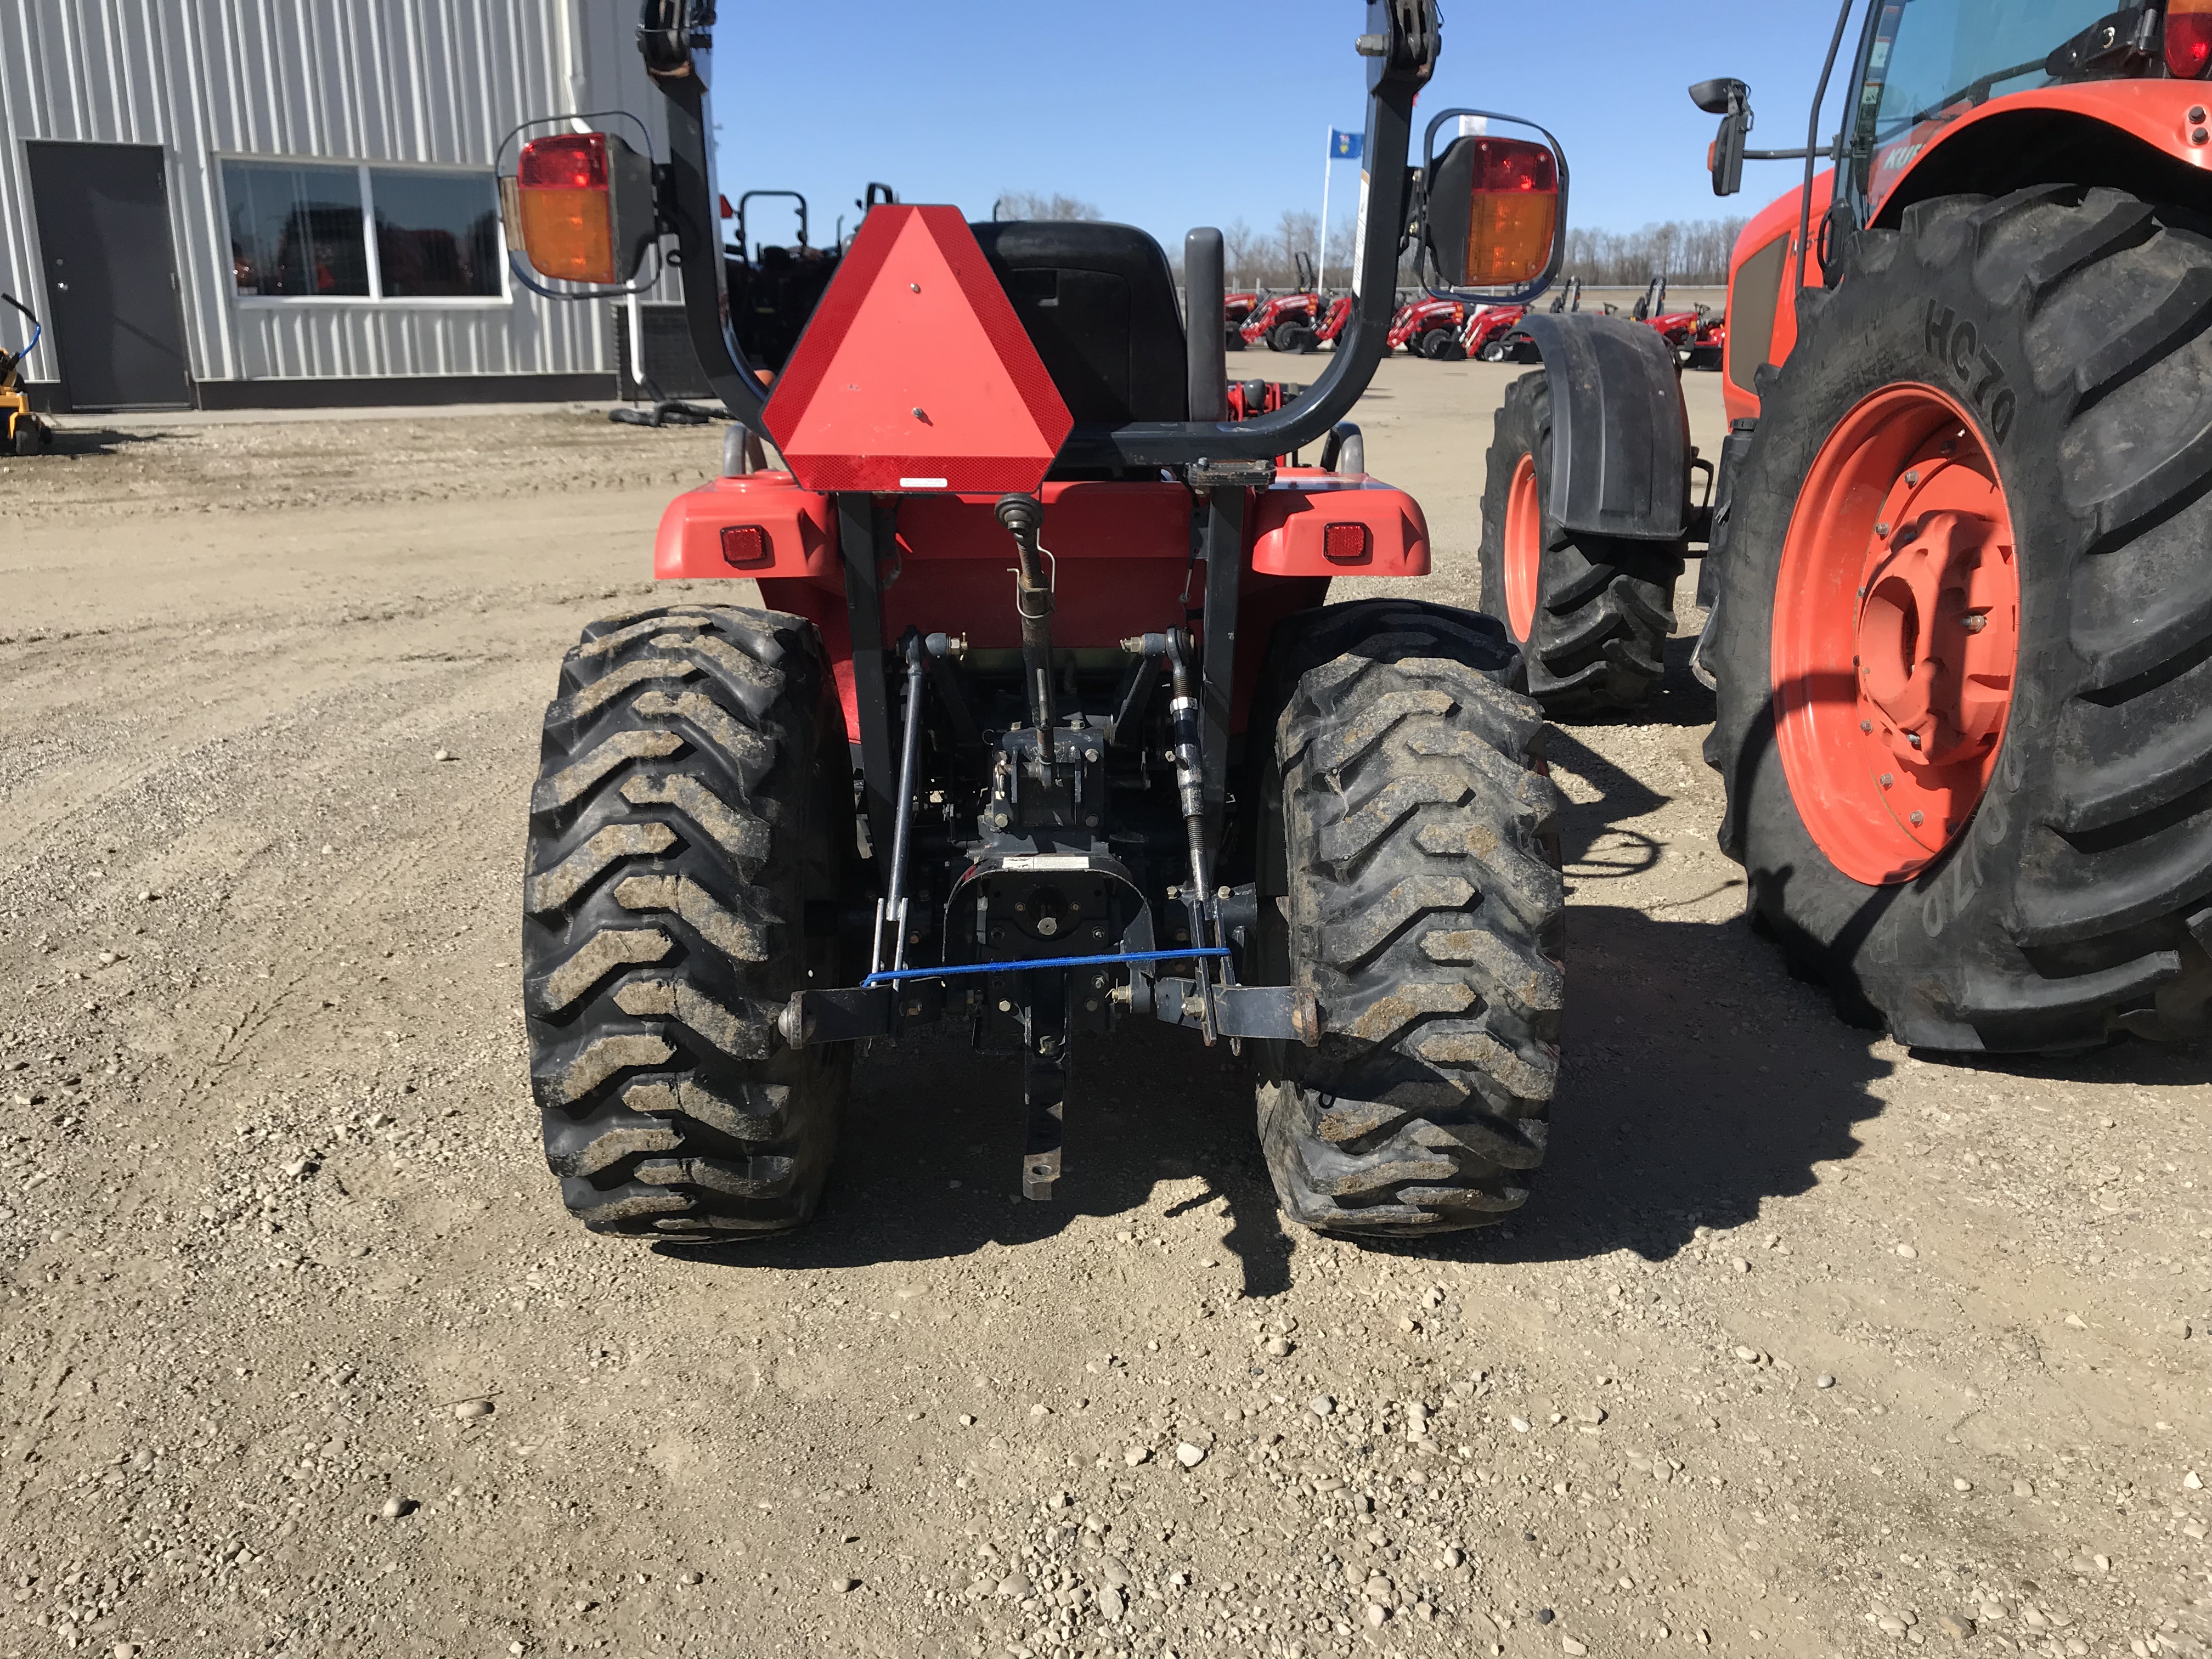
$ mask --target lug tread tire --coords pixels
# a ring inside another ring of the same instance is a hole
[[[1552,719],[1599,719],[1636,708],[1663,679],[1665,646],[1675,626],[1673,594],[1684,567],[1684,544],[1642,543],[1612,538],[1572,538],[1545,517],[1540,592],[1531,638],[1518,641],[1526,660],[1525,690]],[[1534,457],[1540,493],[1548,493],[1553,423],[1548,375],[1540,373],[1521,376],[1510,385],[1496,418],[1484,498],[1480,557],[1482,604],[1492,615],[1504,618],[1504,517],[1510,482],[1522,455]]]
[[[1750,540],[1770,552],[1729,561],[1737,584],[1722,603],[1717,646],[1721,715],[1707,751],[1729,787],[1723,848],[1748,866],[1755,906],[1796,963],[1828,986],[1845,1011],[1880,1016],[1906,1042],[1936,1048],[2010,1053],[2072,1053],[2124,1033],[2166,1040],[2201,1032],[2212,993],[2212,246],[2200,219],[2110,188],[2039,185],[1996,199],[1956,196],[1909,207],[1898,228],[1851,238],[1841,283],[1804,313],[1801,346],[1765,387],[1765,413],[1736,489],[1739,536],[1750,503],[1779,493],[1780,503],[1752,517]],[[1903,308],[1916,332],[1940,305],[1977,325],[1978,379],[1995,363],[2016,400],[1997,452],[2021,544],[2022,639],[2014,708],[1995,779],[1966,834],[1912,884],[1876,890],[1850,885],[1780,827],[1759,750],[1772,742],[1765,688],[1772,567],[1814,423],[1888,377],[1821,369],[1823,356],[1851,358],[1884,306]]]
[[[1425,1234],[1492,1223],[1520,1206],[1544,1152],[1559,1060],[1565,892],[1558,865],[1559,792],[1540,769],[1545,724],[1534,703],[1508,689],[1517,654],[1492,618],[1407,601],[1374,600],[1312,612],[1277,640],[1269,678],[1280,688],[1280,715],[1273,723],[1284,854],[1284,946],[1291,980],[1313,990],[1322,1012],[1322,1040],[1315,1050],[1271,1045],[1283,1068],[1260,1086],[1261,1135],[1283,1209],[1305,1226],[1355,1234]]]
[[[845,1049],[790,1050],[776,1034],[776,1016],[811,967],[834,971],[836,944],[807,938],[806,903],[838,896],[852,831],[844,729],[828,661],[811,623],[780,613],[704,605],[666,607],[590,624],[562,664],[558,695],[546,713],[540,778],[532,801],[523,947],[526,1024],[547,1158],[568,1208],[592,1231],[661,1237],[730,1237],[787,1231],[809,1217],[826,1180],[850,1068]]]

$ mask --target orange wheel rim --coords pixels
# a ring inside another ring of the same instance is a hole
[[[1964,833],[1994,774],[2013,697],[2019,641],[2020,590],[2016,545],[2006,495],[1987,445],[1967,411],[1940,389],[1915,384],[1888,386],[1856,404],[1822,445],[1801,490],[1784,547],[1774,603],[1771,659],[1777,746],[1793,799],[1816,845],[1844,875],[1869,885],[1902,883],[1921,872]]]
[[[1517,462],[1510,484],[1504,535],[1504,581],[1507,622],[1516,640],[1526,641],[1532,637],[1541,586],[1542,542],[1540,507],[1534,457],[1524,453]]]

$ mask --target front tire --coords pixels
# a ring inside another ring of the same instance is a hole
[[[776,1018],[796,989],[839,982],[836,914],[846,894],[855,836],[843,720],[822,642],[811,623],[773,612],[701,605],[672,607],[591,624],[562,664],[560,695],[547,711],[540,777],[532,799],[523,944],[526,1024],[547,1158],[568,1209],[592,1231],[664,1237],[723,1237],[787,1231],[811,1216],[826,1181],[851,1070],[847,1045],[788,1048],[776,1034]]]
[[[1546,507],[1552,461],[1552,410],[1548,375],[1524,374],[1509,386],[1496,419],[1485,491],[1480,557],[1481,602],[1486,611],[1501,620],[1527,659],[1526,690],[1554,720],[1601,717],[1634,708],[1651,694],[1664,674],[1664,647],[1674,627],[1674,592],[1684,567],[1685,544],[1570,535],[1559,528]]]
[[[1907,208],[1899,228],[1852,236],[1840,285],[1800,300],[1800,343],[1762,388],[1765,414],[1735,484],[1735,518],[1712,645],[1718,720],[1706,750],[1728,790],[1722,847],[1747,867],[1752,908],[1803,974],[1826,982],[1845,1014],[1885,1022],[1903,1042],[1942,1051],[2033,1053],[2075,1051],[2124,1032],[2163,1039],[2202,1030],[2212,980],[2212,501],[2201,489],[2212,452],[2212,244],[2183,219],[2116,190],[2044,185],[1997,199],[1948,197]],[[1983,501],[1922,501],[1962,473]]]
[[[1316,611],[1280,629],[1271,653],[1273,761],[1261,787],[1261,939],[1255,959],[1262,977],[1310,988],[1322,1012],[1321,1045],[1265,1044],[1258,1103],[1261,1142],[1283,1212],[1308,1227],[1355,1235],[1425,1234],[1495,1224],[1522,1206],[1546,1148],[1563,995],[1564,888],[1557,860],[1558,791],[1540,770],[1544,723],[1533,704],[1507,689],[1515,653],[1491,619],[1438,606],[1382,599]]]

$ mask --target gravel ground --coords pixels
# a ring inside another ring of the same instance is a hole
[[[537,1147],[517,996],[517,878],[538,719],[562,647],[590,616],[647,601],[650,530],[668,495],[713,469],[720,433],[612,428],[593,411],[74,429],[64,456],[1,463],[0,1203],[3,1655],[1088,1656],[1863,1655],[1909,1647],[2112,1656],[2212,1650],[2212,1101],[2203,1051],[2125,1047],[2072,1060],[1973,1069],[1923,1060],[1842,1024],[1742,926],[1738,874],[1711,846],[1719,791],[1698,757],[1711,702],[1679,666],[1644,721],[1557,732],[1553,763],[1570,795],[1571,1003],[1552,1164],[1513,1227],[1401,1248],[1358,1248],[1285,1229],[1256,1152],[1249,1089],[1221,1059],[1164,1028],[1078,1053],[1062,1200],[1018,1200],[1018,1079],[946,1037],[864,1059],[828,1207],[804,1235],[747,1249],[644,1249],[586,1237],[564,1217]],[[1470,602],[1488,416],[1511,369],[1393,362],[1362,409],[1372,467],[1424,499],[1437,538],[1431,596]],[[1710,453],[1722,419],[1712,376],[1692,380],[1697,430]]]

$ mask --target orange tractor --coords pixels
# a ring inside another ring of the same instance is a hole
[[[1673,356],[1653,331],[1623,319],[1529,314],[1546,366],[1509,392],[1491,455],[1482,556],[1486,598],[1527,651],[1529,691],[1559,714],[1625,709],[1659,682],[1685,554],[1703,551],[1698,599],[1709,612],[1691,665],[1717,698],[1707,754],[1727,790],[1721,846],[1746,868],[1751,918],[1845,1012],[1935,1051],[2047,1054],[2203,1029],[2212,983],[2212,3],[2176,0],[2112,11],[2106,0],[1845,0],[1802,149],[1752,152],[1749,88],[1724,78],[1691,89],[1722,125],[1708,158],[1717,195],[1736,191],[1747,158],[1801,161],[1802,184],[1751,220],[1732,256],[1723,380],[1730,428],[1713,469],[1692,449]],[[1819,111],[1839,62],[1848,86],[1844,131],[1821,143]]]

